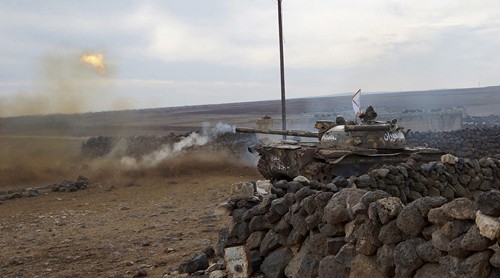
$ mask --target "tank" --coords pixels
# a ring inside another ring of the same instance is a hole
[[[335,121],[320,120],[315,123],[316,132],[296,130],[278,130],[237,127],[236,131],[242,133],[258,133],[288,136],[292,136],[297,140],[287,140],[273,141],[266,138],[258,144],[249,147],[249,151],[260,156],[257,167],[259,171],[266,179],[275,180],[290,180],[297,176],[301,175],[310,179],[326,183],[331,182],[335,177],[340,176],[348,177],[354,175],[358,176],[367,173],[370,169],[384,165],[394,165],[407,161],[411,154],[418,154],[418,159],[423,162],[438,160],[443,153],[439,149],[421,147],[411,148],[406,145],[404,127],[397,124],[397,120],[384,122],[376,120],[376,113],[370,105],[364,114],[360,115],[361,123],[356,123],[352,121],[347,121],[342,117],[337,117]],[[301,142],[300,137],[318,138],[318,142]]]

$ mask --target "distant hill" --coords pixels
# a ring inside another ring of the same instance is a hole
[[[263,101],[161,108],[149,109],[102,112],[66,115],[60,114],[41,116],[27,116],[4,118],[0,118],[0,135],[77,136],[118,135],[159,135],[171,132],[182,133],[201,128],[203,122],[209,122],[214,124],[220,121],[236,125],[253,124],[257,118],[266,115],[281,117],[281,100],[275,100]],[[500,114],[500,85],[490,87],[403,92],[367,93],[362,95],[362,107],[373,105],[377,111],[386,112],[400,112],[406,109],[443,109],[457,107],[463,107],[467,114],[481,116],[493,114]],[[350,96],[336,96],[287,99],[287,115],[294,115],[304,113],[326,112],[335,113],[352,109]]]

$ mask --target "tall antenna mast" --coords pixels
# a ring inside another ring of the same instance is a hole
[[[286,114],[285,93],[285,87],[284,66],[283,41],[282,26],[282,21],[281,4],[282,0],[278,0],[278,18],[279,34],[280,56],[280,65],[281,87],[281,95],[282,117],[282,129],[286,131]],[[283,135],[283,139],[286,139],[286,135]]]

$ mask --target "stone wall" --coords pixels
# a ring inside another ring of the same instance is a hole
[[[144,136],[122,137],[109,137],[103,136],[95,137],[91,137],[82,144],[81,153],[83,157],[93,158],[106,156],[115,152],[120,155],[124,155],[139,158],[145,155],[152,153],[161,149],[167,145],[171,146],[189,136],[192,133],[187,133],[183,135],[176,135],[172,133],[166,136]],[[203,146],[206,150],[219,151],[223,150],[231,152],[237,155],[247,151],[248,146],[257,142],[257,138],[255,134],[242,134],[230,132],[224,132],[226,133],[208,134],[199,133],[200,136],[204,136],[208,142]]]
[[[89,179],[81,175],[79,175],[76,180],[72,181],[66,180],[60,183],[56,184],[51,184],[33,188],[20,189],[12,190],[0,190],[0,204],[5,201],[8,200],[25,197],[36,197],[42,193],[46,194],[50,192],[74,192],[80,190],[84,190],[88,188],[89,184]]]
[[[427,146],[437,148],[446,153],[450,153],[459,157],[476,158],[487,156],[494,156],[500,154],[500,126],[488,126],[469,128],[455,131],[445,132],[410,132],[406,137],[408,144],[412,146]]]
[[[465,115],[463,118],[463,126],[466,127],[484,127],[499,126],[500,124],[500,115],[492,115],[494,114],[487,116],[477,116]]]
[[[479,202],[466,198],[458,198],[451,201],[444,197],[422,197],[405,205],[400,199],[380,190],[372,191],[356,188],[360,180],[343,181],[353,186],[339,191],[334,184],[324,185],[312,183],[301,177],[291,182],[277,182],[272,189],[275,194],[265,196],[261,201],[256,198],[234,198],[229,201],[233,223],[228,235],[220,239],[218,253],[222,252],[221,247],[236,244],[246,244],[254,273],[262,272],[266,277],[478,277],[498,277],[500,273],[500,253],[497,241],[500,236],[500,192],[495,190],[477,195]],[[495,164],[492,175],[498,177],[498,160],[484,159]],[[480,162],[471,162],[482,170]]]
[[[410,129],[416,131],[450,131],[462,129],[462,110],[450,110],[448,111],[444,110],[442,111],[421,111],[417,112],[407,111],[401,113],[379,114],[378,119],[388,120],[397,119],[399,124],[403,126],[408,130]]]
[[[405,203],[415,200],[424,196],[442,196],[449,200],[456,198],[463,197],[477,199],[482,192],[500,188],[500,163],[498,159],[494,158],[482,158],[478,160],[465,158],[457,158],[451,155],[444,155],[441,161],[426,163],[418,163],[419,155],[412,155],[410,159],[405,163],[401,163],[396,166],[383,166],[379,169],[375,169],[364,175],[357,177],[352,177],[350,180],[355,183],[358,188],[373,190],[379,189],[387,192],[393,196],[398,197]],[[338,178],[333,181],[342,180],[342,178]]]

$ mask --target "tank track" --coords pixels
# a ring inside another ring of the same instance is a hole
[[[290,163],[290,157],[300,157],[297,150],[289,150],[286,152],[281,152],[280,155],[276,152],[268,156],[273,158],[277,161],[270,162],[266,154],[262,155],[258,163],[257,168],[264,178],[271,180],[291,180],[298,175],[302,175],[311,180],[315,180],[324,183],[330,183],[335,177],[340,176],[348,177],[353,175],[358,176],[368,172],[375,167],[379,167],[383,165],[395,165],[407,161],[411,154],[418,154],[422,162],[426,162],[439,160],[442,152],[422,152],[415,150],[391,154],[369,154],[351,153],[337,160],[329,160],[319,157],[315,157],[313,161],[309,162],[302,166],[298,163],[294,164]],[[281,159],[276,160],[276,156]]]

